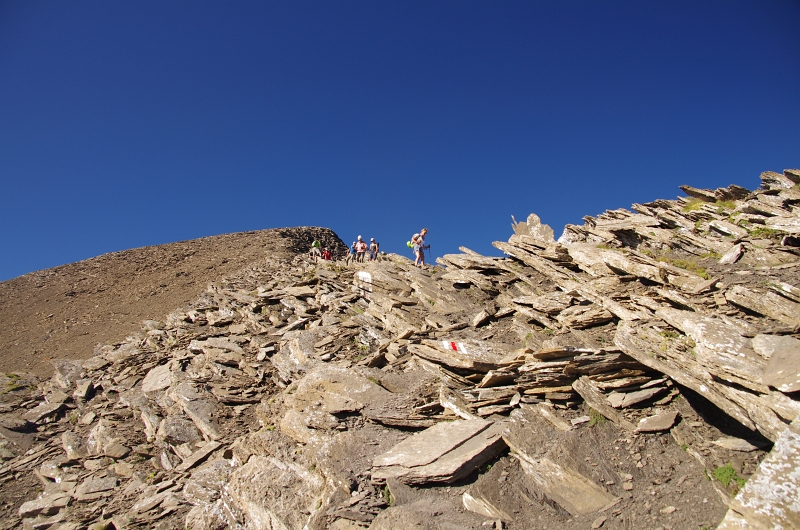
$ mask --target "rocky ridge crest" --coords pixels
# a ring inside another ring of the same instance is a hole
[[[506,257],[485,257],[464,248],[439,260],[439,267],[421,270],[399,255],[368,264],[311,263],[303,256],[269,260],[213,283],[197,300],[161,319],[144,321],[142,330],[121,342],[99,346],[89,360],[54,360],[55,376],[41,383],[28,374],[6,374],[0,417],[2,495],[34,484],[41,491],[5,508],[3,527],[70,529],[87,528],[487,528],[788,528],[800,526],[796,497],[800,451],[800,248],[800,172],[762,173],[762,188],[753,192],[734,185],[711,191],[682,186],[689,197],[651,202],[586,218],[583,226],[567,226],[558,241],[536,216],[515,225],[510,240],[494,244]]]

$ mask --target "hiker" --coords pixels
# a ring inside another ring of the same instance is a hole
[[[363,264],[365,252],[367,251],[368,245],[363,240],[361,235],[359,235],[358,240],[356,244],[356,261]]]
[[[322,259],[326,261],[330,261],[331,259],[331,253],[328,247],[325,247],[323,251],[322,252]]]
[[[310,251],[310,257],[316,262],[317,258],[321,256],[321,254],[320,249],[321,245],[320,241],[315,239],[312,244]]]
[[[370,251],[370,261],[374,261],[377,260],[379,253],[379,243],[376,242],[374,238],[370,238],[369,253]]]
[[[430,248],[430,245],[424,245],[424,239],[428,232],[427,228],[423,228],[420,232],[413,235],[411,242],[412,242],[415,255],[415,266],[424,267],[425,259],[424,250]]]
[[[346,265],[348,265],[355,260],[356,254],[356,242],[353,242],[346,257],[345,261]]]

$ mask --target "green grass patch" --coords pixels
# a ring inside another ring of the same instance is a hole
[[[671,259],[664,257],[662,257],[657,260],[691,272],[705,279],[709,279],[710,277],[706,269],[692,259]]]
[[[735,484],[737,490],[745,485],[746,479],[740,477],[730,462],[727,465],[716,468],[712,473],[713,477],[727,489],[731,484]]]
[[[705,279],[709,279],[710,277],[706,269],[699,263],[692,258],[683,259],[679,258],[671,258],[663,253],[657,253],[647,249],[642,249],[638,252],[647,256],[654,260],[674,266],[691,272]],[[699,257],[704,258],[713,258],[717,259],[721,256],[715,252],[708,252]]]
[[[725,210],[733,210],[737,207],[735,201],[718,201],[714,204],[717,206],[717,211],[719,214],[723,214]]]
[[[18,383],[14,381],[8,381],[5,387],[2,392],[2,394],[6,394],[20,390],[26,389],[26,386]]]
[[[601,413],[590,407],[588,407],[588,411],[590,419],[589,424],[590,427],[598,425],[602,425],[608,421],[606,417],[601,414]]]
[[[700,210],[706,202],[698,198],[690,198],[686,204],[683,208],[683,212],[688,212]]]
[[[711,203],[698,198],[690,198],[683,208],[684,213],[685,212],[699,211],[705,205],[716,206],[717,210],[717,213],[722,214],[727,210],[732,210],[736,208],[736,201],[718,201]]]
[[[395,504],[395,500],[389,489],[388,485],[385,485],[382,491],[382,495],[384,499],[385,502],[391,507]]]
[[[781,236],[781,232],[767,227],[760,226],[748,232],[751,237],[758,238],[768,239],[777,238]]]

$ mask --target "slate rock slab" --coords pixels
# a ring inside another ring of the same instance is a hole
[[[559,441],[556,428],[536,410],[530,407],[514,410],[503,434],[505,440],[512,452],[512,456],[517,457],[523,470],[542,496],[546,497],[574,516],[589,514],[602,508],[615,498],[578,469],[550,455]],[[581,436],[572,430],[568,435]]]
[[[169,363],[155,367],[149,371],[142,382],[142,392],[154,392],[167,389],[171,384],[171,373]]]
[[[382,467],[395,465],[407,467],[414,467],[428,464],[462,444],[467,440],[489,427],[492,422],[481,419],[473,420],[459,420],[451,422],[443,422],[407,438],[385,453],[375,458],[373,462],[373,467]]]
[[[800,340],[787,336],[757,335],[753,340],[753,346],[757,353],[764,354],[769,354],[769,360],[762,376],[762,382],[766,385],[771,386],[783,392],[795,392],[800,390]]]
[[[678,411],[668,411],[641,419],[638,423],[636,429],[637,432],[658,432],[670,429],[674,424],[678,415]]]
[[[453,482],[468,475],[481,465],[499,454],[506,446],[501,436],[503,425],[479,419],[440,423],[422,432],[408,438],[387,452],[375,458],[372,476],[373,482],[380,483],[394,477],[405,484],[424,484],[434,482]]]
[[[716,445],[725,449],[744,452],[750,452],[758,449],[758,447],[743,439],[734,437],[722,437],[711,442]]]
[[[800,420],[795,420],[779,436],[771,452],[766,456],[757,469],[731,503],[729,510],[717,530],[748,529],[755,530],[800,528]]]
[[[453,368],[470,370],[484,373],[498,368],[513,361],[513,354],[507,345],[475,340],[461,340],[457,341],[449,340],[424,340],[421,345],[412,344],[408,346],[409,351],[428,360]]]
[[[327,507],[327,500],[331,493],[326,486],[324,479],[317,473],[291,462],[279,460],[273,457],[253,456],[248,462],[233,472],[225,489],[232,499],[244,514],[247,528],[263,528],[268,529],[318,527]],[[283,492],[292,492],[288,496]]]
[[[59,412],[64,407],[64,403],[51,403],[43,402],[38,405],[26,413],[23,417],[26,420],[35,423],[37,423],[43,419],[55,414]]]
[[[38,515],[50,515],[55,513],[67,505],[70,499],[69,495],[61,493],[55,493],[53,494],[47,494],[37,499],[23,503],[20,507],[18,512],[20,517],[26,518],[29,517],[34,517]]]

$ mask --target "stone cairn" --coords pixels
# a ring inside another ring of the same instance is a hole
[[[508,242],[493,243],[506,257],[485,257],[465,248],[437,260],[440,266],[419,270],[406,258],[390,255],[377,262],[345,266],[338,262],[270,261],[212,284],[198,300],[116,344],[99,345],[89,360],[54,360],[55,376],[40,383],[27,374],[6,374],[0,413],[0,480],[4,489],[33,473],[42,487],[1,528],[190,528],[194,529],[419,528],[583,528],[682,527],[681,510],[716,511],[718,528],[799,528],[800,406],[800,171],[761,174],[762,187],[754,192],[734,185],[713,191],[681,186],[687,197],[656,201],[585,218],[582,226],[568,225],[559,239],[534,215],[518,224]],[[669,485],[679,495],[659,509],[657,490]],[[736,460],[732,481],[717,472]],[[730,426],[731,437],[710,424],[718,420]]]

